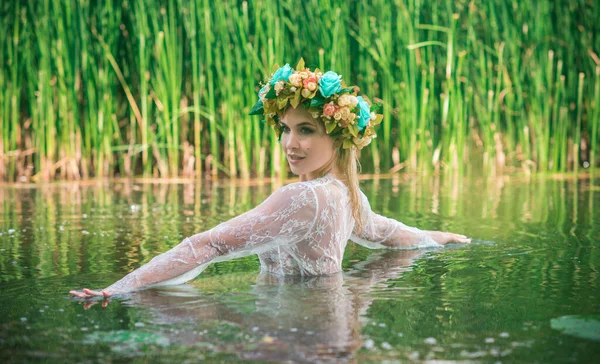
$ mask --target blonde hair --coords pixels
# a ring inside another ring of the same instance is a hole
[[[363,227],[362,210],[362,203],[358,176],[360,172],[360,165],[357,148],[352,147],[345,150],[342,146],[342,141],[341,136],[334,137],[335,142],[334,146],[335,148],[333,158],[316,171],[317,176],[322,177],[332,169],[335,164],[340,174],[341,181],[345,184],[348,189],[349,195],[349,201],[352,211],[352,215],[355,221],[355,229],[358,233],[362,232]]]
[[[345,149],[342,147],[343,143],[343,138],[341,134],[336,136],[329,135],[334,141],[334,154],[333,158],[325,163],[322,167],[315,171],[316,176],[322,177],[329,172],[335,165],[340,173],[340,180],[345,184],[348,189],[349,195],[349,201],[351,208],[353,217],[355,221],[355,231],[361,233],[363,228],[362,209],[362,202],[358,176],[360,172],[360,165],[357,147],[353,147]],[[311,112],[311,116],[321,130],[325,132],[325,124],[321,118],[312,116]],[[291,105],[287,107],[286,112],[290,109]]]
[[[360,162],[359,162],[357,149],[353,147],[348,149],[343,149],[341,146],[336,149],[335,163],[341,175],[342,182],[348,187],[350,203],[352,210],[352,214],[355,221],[355,230],[360,233],[363,229],[362,210],[362,203],[358,176],[360,172]]]

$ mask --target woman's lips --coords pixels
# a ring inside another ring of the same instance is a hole
[[[293,155],[288,155],[288,161],[291,165],[295,165],[301,162],[304,158],[305,157],[301,157]]]

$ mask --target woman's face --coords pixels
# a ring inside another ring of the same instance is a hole
[[[311,116],[309,112],[302,107],[295,108],[289,108],[280,120],[281,130],[282,132],[280,141],[286,155],[288,162],[293,173],[300,176],[305,180],[310,180],[317,177],[315,172],[322,168],[326,164],[331,161],[334,156],[334,139],[329,136],[326,132],[323,124],[317,121]]]

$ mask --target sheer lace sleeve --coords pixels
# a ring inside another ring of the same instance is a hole
[[[212,229],[187,238],[166,253],[160,255],[107,288],[111,294],[127,292],[155,286],[182,284],[194,278],[212,262],[227,260],[251,254],[260,253],[281,244],[295,244],[303,239],[313,226],[316,213],[316,193],[309,187],[301,183],[294,183],[279,189],[257,207]]]
[[[399,221],[376,214],[372,211],[367,197],[361,191],[362,206],[363,232],[353,231],[351,238],[353,241],[371,249],[388,248],[396,248],[405,249],[436,246],[441,246],[433,240],[426,231],[423,231],[416,228],[407,226]]]

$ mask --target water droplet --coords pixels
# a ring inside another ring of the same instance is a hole
[[[386,327],[386,324],[385,323],[381,323],[380,322],[379,327]]]
[[[253,327],[252,330],[254,332],[258,331],[260,329],[257,327]]]
[[[83,327],[82,326],[81,331],[88,331],[88,328],[87,327]]]
[[[140,322],[136,322],[134,325],[134,326],[139,327],[143,327],[145,326],[144,323]]]
[[[418,353],[420,352],[415,351],[413,352],[412,352],[408,354],[407,353],[407,357],[411,360],[416,360],[418,359],[420,354]]]
[[[436,339],[432,337],[429,337],[424,340],[424,343],[432,345],[434,345],[438,342],[437,341]]]
[[[90,234],[89,233],[89,232],[85,230],[83,230],[80,232],[84,235]]]
[[[387,342],[383,342],[381,345],[381,347],[385,350],[391,350],[393,348],[392,345],[391,345]]]
[[[26,322],[27,320],[27,318],[25,317],[21,317],[20,320],[22,322]]]
[[[13,234],[15,231],[15,229],[9,229],[8,232],[8,234]]]
[[[485,341],[485,343],[494,343],[495,341],[495,339],[493,338],[486,338]]]
[[[298,331],[297,328],[291,328],[290,331],[293,332],[297,332]]]
[[[369,339],[365,341],[363,346],[364,346],[366,349],[371,350],[374,348],[374,341],[371,339]]]
[[[510,337],[509,336],[509,333],[505,332],[503,332],[499,334],[499,337],[506,338]]]

